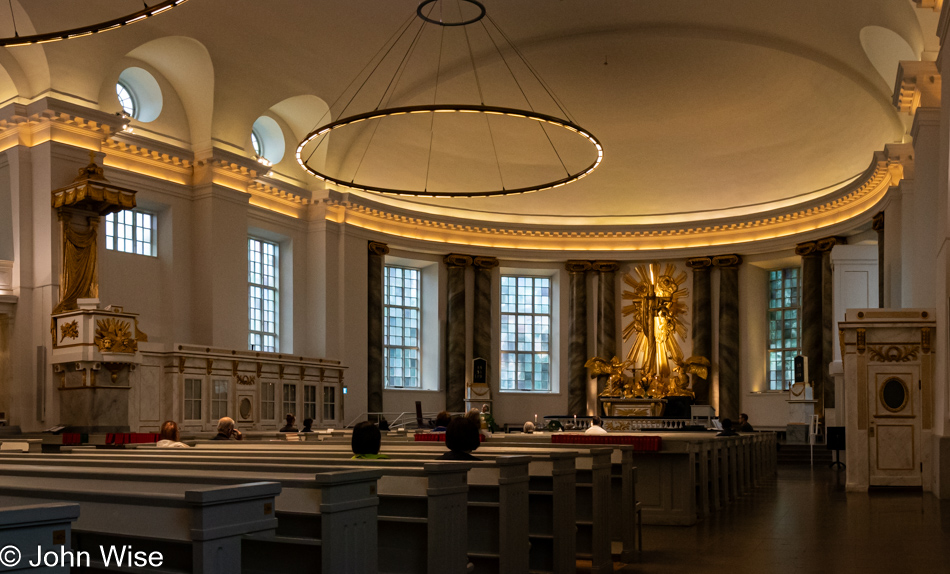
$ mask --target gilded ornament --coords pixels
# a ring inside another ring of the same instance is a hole
[[[74,320],[70,322],[62,324],[60,327],[61,334],[60,343],[67,338],[74,339],[79,337],[78,325],[78,321]]]
[[[131,325],[128,321],[123,321],[113,318],[97,320],[97,327],[94,341],[96,345],[101,353],[133,353],[137,352],[137,342],[131,333]]]
[[[879,346],[873,346],[869,347],[869,356],[871,360],[879,362],[908,362],[917,360],[919,348],[916,346],[900,346],[892,345],[887,347]]]
[[[859,354],[863,354],[865,351],[867,346],[866,341],[866,329],[862,328],[858,328],[856,331],[857,338],[856,345],[857,350]],[[863,313],[859,313],[859,318],[863,318]]]
[[[238,384],[247,385],[256,385],[256,380],[255,376],[251,375],[235,375],[236,381],[237,379]]]

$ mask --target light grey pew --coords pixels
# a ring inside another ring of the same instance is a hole
[[[129,483],[108,481],[106,489],[97,478],[81,481],[52,476],[21,476],[0,472],[0,507],[54,500],[78,502],[82,511],[72,531],[75,550],[89,550],[93,567],[105,568],[98,547],[129,544],[137,551],[163,553],[162,571],[191,571],[198,574],[241,572],[241,538],[248,534],[272,535],[278,524],[274,515],[274,498],[281,491],[277,483],[259,483],[187,490],[168,483],[152,482]]]
[[[432,463],[428,461],[406,461],[407,465],[455,466],[463,463],[469,470],[470,490],[484,493],[470,496],[468,525],[470,532],[479,533],[469,537],[468,557],[484,572],[524,572],[527,567],[529,547],[527,523],[528,457],[506,456],[491,462],[457,463]],[[381,470],[385,475],[411,472],[412,468],[402,468],[387,464],[394,461],[339,460],[304,460],[282,461],[274,457],[264,460],[240,456],[236,453],[224,453],[228,456],[194,456],[180,455],[185,451],[176,449],[167,451],[151,450],[136,451],[114,450],[85,451],[63,455],[46,455],[44,462],[66,464],[94,464],[98,462],[132,468],[214,470],[221,474],[238,471],[313,472],[316,468],[327,469],[357,466]],[[380,492],[381,504],[390,508],[398,507],[404,496],[395,489]],[[23,454],[3,457],[2,462],[38,460],[43,457]],[[440,560],[436,572],[446,572],[445,563]],[[448,538],[452,523],[441,530]],[[429,548],[440,549],[447,545],[443,542]],[[465,523],[464,518],[453,523]],[[386,518],[381,513],[380,522]]]
[[[69,573],[71,560],[64,560],[59,557],[69,553],[60,553],[61,548],[69,549],[71,524],[80,514],[79,504],[63,503],[38,504],[11,506],[0,508],[0,556],[4,561],[4,566],[0,566],[1,572],[41,572],[45,574],[60,573]],[[44,561],[42,554],[53,552],[57,562]],[[36,568],[30,564],[40,564]]]

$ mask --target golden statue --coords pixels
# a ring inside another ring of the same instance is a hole
[[[648,266],[639,265],[635,269],[636,279],[625,273],[622,281],[632,289],[622,291],[622,299],[631,301],[621,309],[624,317],[631,316],[630,322],[624,327],[622,335],[624,343],[634,337],[626,362],[640,365],[638,384],[648,398],[662,398],[668,396],[695,396],[690,387],[689,374],[696,374],[705,379],[708,374],[709,361],[701,357],[691,357],[684,360],[683,353],[677,339],[684,339],[687,331],[685,318],[687,306],[679,300],[688,295],[688,290],[681,286],[687,278],[686,272],[677,272],[675,264],[668,264],[661,273],[660,263],[653,263]]]
[[[603,375],[610,375],[605,384],[605,389],[599,396],[606,396],[628,398],[644,396],[644,389],[634,378],[622,374],[633,364],[633,360],[622,361],[616,356],[609,361],[599,357],[594,357],[585,362],[585,367],[589,369],[592,377]]]

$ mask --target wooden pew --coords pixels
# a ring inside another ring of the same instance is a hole
[[[151,482],[126,483],[114,481],[101,484],[96,480],[80,482],[55,476],[20,476],[0,471],[0,507],[54,500],[77,502],[82,509],[72,532],[74,550],[89,552],[92,567],[105,568],[99,547],[131,545],[135,552],[162,553],[162,566],[157,571],[191,571],[199,574],[240,573],[242,564],[241,541],[243,536],[272,534],[277,524],[273,509],[275,496],[281,491],[276,483],[256,483],[233,486],[187,490],[167,483]]]
[[[79,504],[61,503],[38,504],[0,507],[0,560],[3,560],[3,572],[29,572],[70,573],[70,564],[61,558],[60,549],[68,548],[72,523],[80,514]],[[35,568],[30,564],[44,564],[41,553],[53,552],[59,565],[46,567],[42,566]]]
[[[491,492],[468,504],[469,509],[478,508],[468,519],[468,528],[482,534],[473,538],[468,551],[471,559],[482,567],[480,571],[499,572],[524,572],[528,559],[527,509],[528,457],[498,457],[494,462],[454,463],[431,463],[427,461],[404,461],[407,465],[455,468],[464,485],[464,472],[469,469],[469,480],[484,492]],[[129,451],[86,451],[76,454],[39,457],[24,455],[2,457],[1,462],[13,464],[17,460],[50,463],[164,470],[213,470],[222,475],[237,472],[312,472],[316,469],[328,469],[349,467],[372,468],[385,474],[412,474],[413,468],[396,467],[384,461],[348,460],[310,460],[280,461],[276,459],[259,460],[239,457],[232,454],[202,457],[178,456],[183,450],[165,451],[149,450],[147,455]],[[405,507],[404,485],[385,487],[381,478],[381,510]],[[444,548],[453,542],[464,545],[466,537],[450,537],[451,531],[448,524],[465,525],[463,513],[461,518],[445,521],[445,528],[430,528],[430,532],[442,533],[443,541],[429,546],[433,553],[444,553]],[[428,568],[428,572],[447,572],[446,560],[437,554]],[[452,487],[445,487],[445,494],[452,494]],[[433,515],[443,516],[445,512],[433,511]],[[380,521],[385,522],[387,517],[381,514]],[[467,561],[460,566],[463,571]]]

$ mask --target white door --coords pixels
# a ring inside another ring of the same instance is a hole
[[[920,455],[921,425],[920,414],[919,365],[889,365],[885,366],[873,366],[868,369],[869,449],[869,484],[873,486],[920,486],[922,482]]]

